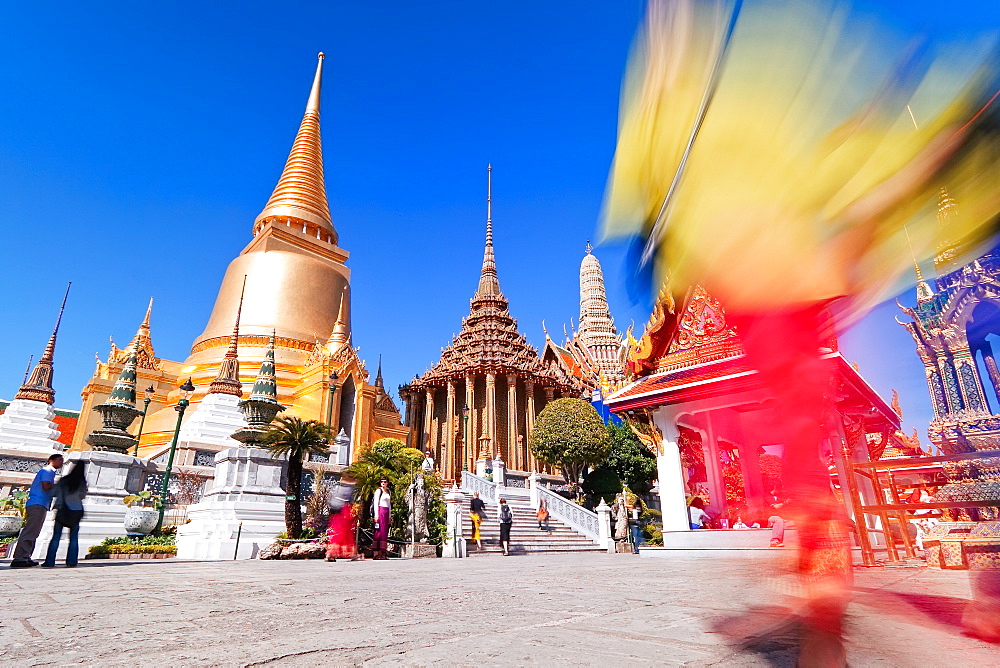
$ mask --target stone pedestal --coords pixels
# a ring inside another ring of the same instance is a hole
[[[437,550],[436,546],[423,543],[417,543],[413,544],[406,544],[402,546],[401,555],[404,558],[436,558],[437,554]]]
[[[444,542],[442,556],[450,558],[460,558],[466,556],[466,543],[463,533],[463,509],[465,498],[465,494],[454,485],[445,496],[447,507],[447,523],[446,534]]]
[[[540,475],[536,472],[532,472],[527,479],[530,503],[531,507],[537,510],[540,504],[539,492],[538,490],[540,483]]]
[[[81,462],[85,463],[88,493],[84,501],[84,516],[81,522],[79,535],[80,559],[84,558],[90,546],[100,544],[106,537],[125,536],[124,520],[127,508],[121,500],[126,496],[140,491],[145,473],[156,471],[156,467],[145,460],[126,454],[88,450],[69,452],[62,473],[68,473],[69,467]],[[49,516],[37,542],[33,558],[43,559],[52,535],[55,515],[54,510]],[[68,542],[68,532],[64,530],[57,559],[64,560]]]
[[[179,558],[214,560],[254,559],[260,549],[274,541],[276,534],[285,530],[284,515],[285,492],[280,486],[283,463],[281,459],[273,459],[267,450],[252,448],[230,448],[216,455],[214,485],[201,502],[188,507],[188,523],[178,528],[177,544]]]

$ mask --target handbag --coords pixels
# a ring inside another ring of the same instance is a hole
[[[74,528],[78,526],[84,514],[84,510],[73,510],[61,505],[57,510],[55,518],[55,522],[63,527]]]

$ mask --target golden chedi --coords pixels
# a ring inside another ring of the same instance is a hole
[[[349,253],[338,246],[338,234],[332,222],[325,188],[320,127],[320,99],[323,59],[321,52],[307,105],[290,153],[274,191],[252,226],[253,238],[228,267],[206,328],[194,341],[188,358],[181,363],[156,358],[150,341],[149,314],[131,344],[124,350],[113,346],[107,362],[99,361],[94,376],[84,389],[83,419],[91,421],[90,410],[103,401],[132,348],[140,348],[137,388],[153,388],[138,452],[144,457],[158,457],[168,448],[176,420],[175,406],[179,397],[178,387],[189,375],[196,388],[187,414],[197,414],[199,406],[221,375],[229,377],[233,375],[232,349],[235,342],[239,383],[249,388],[268,352],[269,342],[273,334],[278,401],[287,407],[285,414],[329,422],[336,433],[343,429],[350,438],[349,452],[341,453],[342,464],[351,460],[361,447],[387,435],[406,439],[407,429],[401,425],[399,411],[380,384],[369,384],[369,372],[351,344]],[[210,458],[223,446],[182,447],[177,460],[179,464],[210,464]],[[74,447],[86,447],[81,436],[91,431],[88,425],[80,429]]]

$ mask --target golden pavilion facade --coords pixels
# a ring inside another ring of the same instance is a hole
[[[157,357],[152,344],[150,323],[152,302],[134,338],[124,349],[113,344],[106,360],[98,359],[95,372],[82,391],[81,428],[77,429],[73,449],[88,449],[83,438],[101,424],[93,408],[105,401],[133,349],[138,351],[137,390],[151,389],[138,449],[140,456],[154,459],[167,451],[175,429],[180,386],[189,376],[196,389],[185,418],[186,423],[212,389],[213,381],[229,372],[222,368],[236,322],[240,385],[249,389],[267,353],[269,341],[274,336],[278,399],[288,415],[328,422],[336,434],[342,430],[349,438],[349,449],[338,463],[350,463],[362,449],[382,436],[406,439],[409,430],[401,424],[399,410],[380,382],[370,382],[370,375],[352,342],[349,253],[340,246],[326,194],[320,131],[320,97],[324,56],[320,54],[306,109],[278,182],[266,205],[253,222],[251,241],[228,266],[206,327],[194,341],[187,359],[179,362]],[[182,444],[176,463],[208,465],[218,447],[186,451]]]
[[[586,387],[557,364],[545,364],[517,327],[517,321],[510,315],[509,302],[500,289],[493,244],[490,173],[488,169],[486,244],[479,283],[460,331],[442,352],[439,361],[425,373],[400,388],[400,395],[406,406],[406,424],[410,429],[409,446],[423,450],[430,450],[446,479],[460,479],[462,470],[475,470],[476,461],[501,457],[510,471],[547,472],[547,468],[535,460],[528,447],[528,438],[537,415],[549,402],[562,397],[580,397]]]

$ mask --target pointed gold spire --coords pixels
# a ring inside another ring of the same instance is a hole
[[[14,399],[25,399],[39,401],[52,405],[54,401],[55,390],[52,385],[54,350],[58,332],[71,284],[71,281],[67,286],[53,331],[42,355],[27,381],[21,387]]]
[[[345,310],[347,299],[347,292],[346,289],[342,295],[339,307],[337,319],[333,330],[328,340],[327,345],[331,353],[336,348],[348,342],[350,337],[345,314]]]
[[[325,187],[320,126],[320,95],[324,54],[319,52],[317,68],[304,115],[282,174],[267,204],[255,221],[254,229],[259,230],[262,222],[272,218],[287,219],[318,225],[332,234],[332,243],[337,244],[337,235],[332,222]]]
[[[246,276],[244,276],[243,288],[237,310],[233,332],[230,339],[230,343],[224,358],[220,364],[218,374],[209,387],[209,394],[218,393],[227,394],[242,397],[242,385],[239,379],[238,342],[240,321],[246,281]]]
[[[496,267],[493,244],[492,217],[491,179],[492,165],[488,165],[486,243],[480,281],[475,298],[488,297],[492,296],[497,297],[502,296],[499,283]]]

